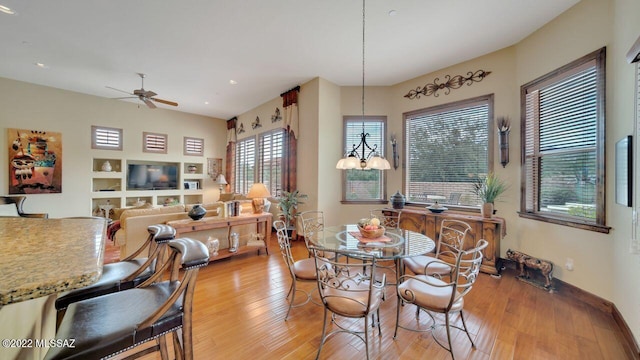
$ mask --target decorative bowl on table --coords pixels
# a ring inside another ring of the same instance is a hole
[[[428,209],[433,213],[441,213],[446,210],[448,210],[449,209],[445,207],[436,203],[434,205],[426,207]]]
[[[378,238],[385,234],[385,229],[383,226],[379,226],[375,229],[366,229],[358,223],[358,229],[363,237],[366,238]]]

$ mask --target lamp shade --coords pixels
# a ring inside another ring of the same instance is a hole
[[[224,175],[223,174],[219,174],[215,181],[215,184],[222,185],[226,185],[228,184],[226,180]]]
[[[258,198],[264,198],[269,197],[271,196],[268,190],[264,184],[262,183],[254,183],[247,194],[247,198],[251,199]]]

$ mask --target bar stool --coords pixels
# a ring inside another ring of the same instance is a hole
[[[169,359],[165,335],[173,334],[173,344],[176,359],[193,359],[192,335],[192,304],[197,275],[199,268],[208,264],[209,258],[208,249],[202,242],[187,238],[180,238],[168,241],[169,255],[168,260],[147,280],[135,288],[76,302],[69,305],[65,316],[56,335],[56,342],[75,338],[74,347],[51,347],[45,356],[46,360],[71,359],[90,359],[107,358],[130,350],[149,341],[153,340],[157,343],[150,347],[145,347],[128,358],[135,358],[151,352],[160,351],[162,359]],[[169,280],[161,281],[169,269]]]
[[[158,259],[164,259],[166,243],[175,238],[175,229],[167,225],[159,224],[148,226],[149,235],[146,242],[135,252],[128,257],[119,262],[108,264],[103,266],[102,274],[96,283],[89,286],[64,293],[63,295],[56,299],[55,306],[57,311],[56,318],[56,324],[58,328],[67,308],[71,303],[104,295],[132,288],[140,284],[149,278],[155,271]],[[148,248],[149,254],[147,258],[134,258]]]

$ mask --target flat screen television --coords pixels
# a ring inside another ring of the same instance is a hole
[[[178,164],[128,164],[127,179],[127,190],[169,190],[178,189]]]

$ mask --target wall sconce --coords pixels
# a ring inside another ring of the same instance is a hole
[[[500,159],[503,169],[509,161],[509,141],[510,121],[509,117],[498,117],[496,120],[498,131],[498,141],[500,152]]]
[[[397,141],[395,137],[396,136],[392,134],[391,139],[390,141],[392,145],[393,159],[393,163],[394,169],[397,169],[399,165],[399,155],[397,149]]]

